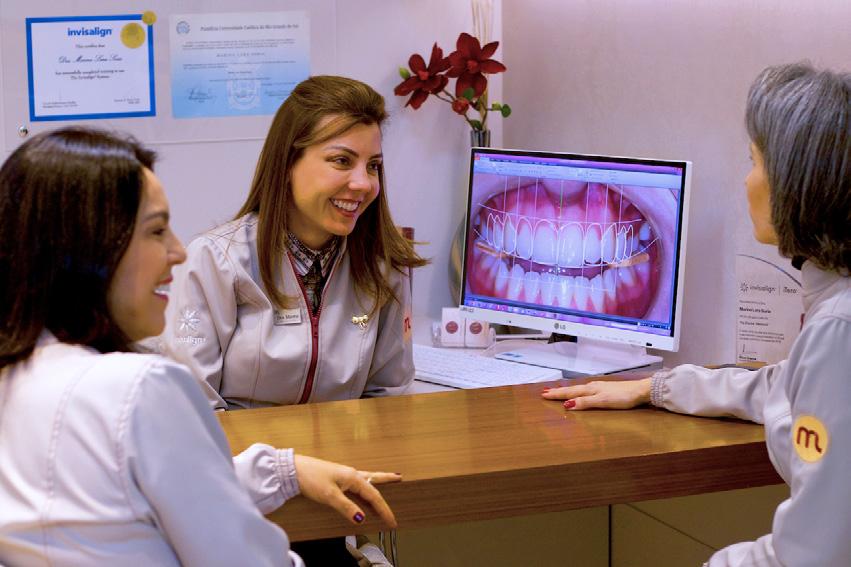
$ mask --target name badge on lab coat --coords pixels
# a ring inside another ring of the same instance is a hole
[[[277,326],[299,324],[301,323],[301,311],[298,307],[294,309],[288,309],[276,310],[274,313],[274,325]]]

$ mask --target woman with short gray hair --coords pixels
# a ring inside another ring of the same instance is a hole
[[[772,463],[791,489],[791,496],[776,509],[772,534],[721,549],[706,562],[713,567],[740,565],[851,566],[851,410],[851,218],[851,74],[819,70],[806,63],[765,68],[752,85],[747,100],[746,120],[753,166],[745,181],[754,236],[760,243],[773,244],[802,271],[805,319],[787,360],[752,372],[738,367],[712,370],[687,364],[635,381],[592,383],[544,391],[543,398],[563,401],[567,410],[598,408],[627,409],[647,402],[675,412],[706,416],[731,416],[765,424],[766,440]]]
[[[851,221],[851,153],[851,131],[849,127],[849,98],[851,94],[851,75],[816,70],[804,63],[769,68],[759,75],[749,93],[746,117],[747,130],[753,145],[761,154],[771,190],[771,217],[780,253],[787,257],[811,260],[825,269],[847,273],[851,260],[851,249],[848,244]]]

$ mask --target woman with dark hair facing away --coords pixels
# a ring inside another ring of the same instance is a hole
[[[297,85],[275,115],[259,159],[248,198],[234,220],[199,237],[188,246],[188,262],[176,272],[162,345],[167,354],[189,366],[210,385],[209,394],[216,409],[237,409],[386,395],[403,392],[414,378],[411,337],[409,269],[426,264],[393,224],[385,192],[381,127],[386,117],[383,98],[365,83],[343,77],[314,76]]]
[[[704,416],[732,416],[764,424],[769,455],[779,474],[791,488],[791,496],[776,509],[772,533],[752,542],[734,544],[715,553],[707,563],[711,567],[749,565],[770,566],[851,566],[851,358],[851,144],[851,74],[817,70],[806,64],[792,64],[765,69],[751,86],[745,111],[753,166],[745,181],[754,236],[760,243],[773,244],[802,271],[805,317],[801,331],[791,348],[788,359],[752,372],[740,369],[711,370],[688,364],[660,371],[645,379],[631,382],[599,382],[545,390],[544,398],[564,401],[566,409],[615,408],[624,409],[648,402],[671,411]]]
[[[366,499],[389,525],[396,525],[391,511],[371,483],[398,479],[397,474],[365,472],[258,444],[232,459],[228,443],[196,378],[184,367],[158,355],[133,353],[131,343],[162,332],[171,269],[185,260],[185,250],[170,229],[167,198],[152,169],[155,155],[132,140],[88,129],[72,128],[36,135],[14,151],[0,170],[0,313],[0,563],[11,565],[181,565],[304,565],[290,550],[286,534],[262,517],[299,492],[338,510],[355,523],[363,521],[363,511],[342,493],[346,489]]]

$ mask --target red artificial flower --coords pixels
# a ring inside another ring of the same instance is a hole
[[[482,96],[487,87],[487,80],[484,74],[493,74],[506,71],[506,67],[501,63],[491,58],[500,42],[491,42],[482,47],[478,39],[466,33],[461,33],[457,41],[457,50],[448,56],[449,68],[446,74],[450,77],[457,77],[456,86],[456,97],[461,97],[465,89],[473,87],[474,97]]]
[[[470,101],[463,97],[457,97],[452,102],[452,109],[457,113],[461,115],[465,115],[470,105]]]
[[[448,82],[448,78],[440,74],[449,68],[449,61],[443,57],[443,51],[434,43],[429,63],[427,67],[422,56],[415,54],[410,57],[409,64],[412,75],[394,88],[395,95],[404,96],[413,93],[406,104],[417,110],[430,94],[436,94],[443,90]]]

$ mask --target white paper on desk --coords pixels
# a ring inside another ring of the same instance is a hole
[[[27,18],[27,49],[29,73],[30,117],[32,121],[155,116],[152,27],[142,22],[142,14],[137,15],[42,18]]]
[[[786,358],[793,342],[800,332],[802,312],[801,289],[798,273],[788,266],[780,265],[774,261],[740,253],[736,257],[736,271],[738,287],[736,348],[738,362],[758,362],[775,363]]]
[[[310,75],[310,39],[308,13],[303,11],[261,12],[171,15],[169,20],[171,65],[172,106],[174,118],[211,117],[274,114],[296,85]]]

